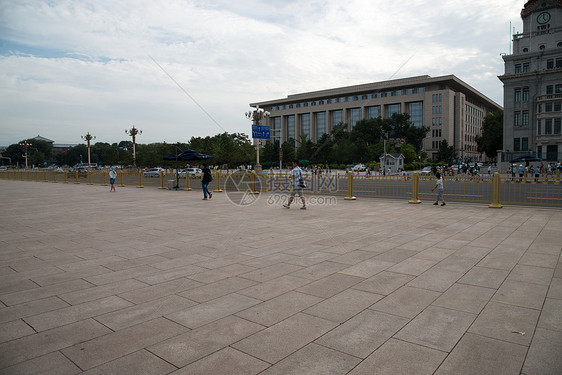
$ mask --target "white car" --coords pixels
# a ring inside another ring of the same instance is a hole
[[[366,166],[363,164],[359,164],[355,165],[352,169],[352,171],[357,172],[361,172],[366,171]]]
[[[188,171],[191,178],[196,178],[201,176],[202,172],[203,171],[199,168],[188,168],[181,170],[179,173],[179,175],[185,177],[187,171]]]
[[[161,172],[165,174],[165,170],[162,168],[151,168],[143,172],[143,176],[146,177],[159,177]]]

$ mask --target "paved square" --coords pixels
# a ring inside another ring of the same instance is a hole
[[[562,310],[562,210],[511,206],[493,210],[483,204],[411,205],[405,201],[361,198],[353,202],[338,198],[336,205],[312,205],[305,211],[270,205],[265,193],[252,205],[242,206],[230,203],[225,192],[213,194],[213,200],[201,201],[201,190],[175,191],[128,186],[110,194],[108,186],[0,180],[3,201],[0,217],[0,374],[263,374],[525,374],[561,374]]]

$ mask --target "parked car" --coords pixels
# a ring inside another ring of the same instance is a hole
[[[146,177],[159,177],[161,172],[165,172],[166,171],[162,168],[151,168],[143,172],[143,176]]]
[[[423,176],[430,176],[432,173],[432,168],[430,166],[426,166],[420,171],[420,175]]]
[[[203,171],[199,168],[188,168],[181,170],[179,173],[179,175],[185,177],[187,171],[188,171],[191,178],[196,178],[201,176],[202,172]]]
[[[367,168],[366,165],[362,164],[358,164],[354,166],[353,165],[352,171],[357,172],[361,172],[366,171]]]

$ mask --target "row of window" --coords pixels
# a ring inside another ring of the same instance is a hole
[[[548,119],[540,120],[538,121],[537,130],[537,134],[541,136],[544,132],[544,135],[561,134],[562,126],[562,119],[560,118],[556,118],[552,119]],[[543,128],[543,124],[544,122],[544,126]]]
[[[432,130],[432,137],[436,138],[437,137],[442,137],[442,130],[440,129],[436,129]]]
[[[528,101],[529,99],[529,88],[527,87],[523,87],[525,88],[515,88],[514,93],[514,102]]]
[[[524,126],[528,126],[529,124],[529,112],[528,110],[525,110],[521,111],[515,111],[514,114],[514,125],[515,127]]]
[[[442,106],[440,105],[438,106],[433,106],[432,109],[432,114],[442,114]]]
[[[432,103],[438,103],[442,102],[442,94],[433,94],[432,97]]]
[[[523,137],[521,138],[514,138],[514,151],[527,151],[529,146],[528,138],[527,137]]]
[[[325,99],[281,105],[272,107],[271,111],[307,107],[331,104],[367,100],[377,98],[389,97],[406,95],[418,93],[425,93],[425,87],[419,87],[415,88],[411,88],[388,91],[372,93],[367,94]]]
[[[538,107],[538,113],[547,112],[557,112],[561,111],[562,107],[562,102],[552,102],[554,103],[549,103],[539,104]]]
[[[552,59],[547,59],[547,69],[562,68],[562,58],[554,58]]]
[[[423,102],[413,102],[408,104],[408,113],[410,117],[410,121],[414,126],[421,127],[423,122]],[[316,112],[312,114],[314,117],[314,123],[316,127],[316,135],[318,139],[327,132],[327,112]],[[299,136],[306,135],[307,139],[311,139],[311,113],[298,114],[300,120],[301,130]],[[287,134],[287,139],[291,138],[296,139],[296,115],[288,115],[284,117]],[[362,120],[362,108],[353,108],[349,110],[348,123],[351,131],[358,121]],[[278,116],[270,118],[270,123],[272,127],[272,137],[275,139],[280,139],[281,135],[282,118]],[[332,124],[335,125],[344,122],[344,110],[328,111]],[[381,116],[381,106],[372,106],[366,108],[366,114],[368,119],[377,118]],[[391,104],[386,106],[387,117],[389,118],[396,113],[402,113],[401,103]]]
[[[442,118],[440,117],[436,117],[432,118],[432,125],[435,126],[441,126],[442,124]]]

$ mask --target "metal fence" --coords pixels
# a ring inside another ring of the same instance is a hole
[[[492,207],[501,207],[501,205],[527,205],[551,207],[562,207],[562,194],[560,170],[555,175],[514,177],[500,174],[481,176],[456,175],[443,177],[445,189],[445,200],[449,202],[460,202],[488,204]],[[305,174],[306,194],[344,197],[351,200],[364,197],[402,199],[414,203],[422,201],[433,201],[436,195],[431,191],[435,183],[435,178],[430,176],[420,176],[416,173],[411,175],[359,175],[351,173],[341,173]],[[276,193],[287,193],[291,191],[292,182],[290,173],[266,171],[259,175],[254,172],[236,171],[214,171],[214,181],[209,184],[209,189],[216,192],[224,191],[257,194],[261,192]],[[104,170],[94,170],[86,173],[72,172],[58,172],[46,169],[20,170],[13,169],[0,172],[0,179],[12,180],[109,186],[108,172]],[[150,177],[137,170],[118,170],[116,185],[120,187],[131,186],[139,188],[149,187],[153,188],[186,190],[201,189],[200,176],[190,175],[177,177],[174,173],[164,173]]]

